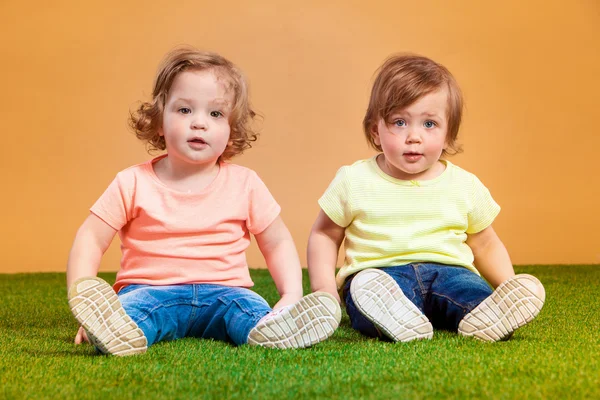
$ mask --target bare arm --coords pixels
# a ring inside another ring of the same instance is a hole
[[[89,276],[96,276],[98,271],[102,256],[109,246],[117,231],[95,215],[90,214],[79,229],[77,233],[69,255],[67,267],[67,288],[70,288],[74,281],[82,277]],[[89,342],[82,327],[80,327],[74,340],[75,344],[79,344],[83,342]]]
[[[335,279],[335,270],[339,249],[345,236],[345,228],[336,225],[321,209],[311,231],[308,243],[308,269],[311,286],[311,291],[323,291],[331,294],[340,302]]]
[[[274,310],[297,302],[303,296],[302,281],[302,272],[298,254],[291,235],[280,216],[276,218],[264,231],[255,236],[259,248],[265,259],[267,266],[281,297],[277,304],[275,304]]]
[[[86,219],[77,232],[74,242],[69,255],[67,267],[67,287],[69,288],[75,280],[81,277],[88,276],[96,276],[99,268],[102,256],[109,246],[117,231],[101,219],[94,214],[90,214]]]
[[[474,262],[477,269],[486,280],[495,288],[507,279],[515,275],[513,267],[508,253],[504,245],[492,227],[492,225],[480,232],[468,236],[466,243],[472,250],[475,258]]]

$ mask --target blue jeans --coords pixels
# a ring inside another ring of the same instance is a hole
[[[378,268],[391,276],[398,284],[406,297],[424,313],[436,329],[442,329],[456,332],[459,324],[463,317],[480,304],[485,299],[492,294],[492,290],[485,280],[473,272],[465,268],[433,263],[415,263],[408,265]],[[342,294],[345,301],[347,311],[353,328],[367,336],[383,338],[382,333],[366,318],[358,310],[350,295],[350,285],[355,274],[345,280]]]
[[[211,284],[187,284],[169,286],[129,285],[119,291],[118,296],[125,311],[144,333],[148,341],[148,346],[163,340],[173,340],[185,337],[210,338],[239,345],[247,343],[249,333],[262,317],[270,312],[271,308],[263,298],[249,289]]]

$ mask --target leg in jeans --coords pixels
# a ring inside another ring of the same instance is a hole
[[[424,309],[425,313],[436,329],[442,329],[456,332],[460,321],[492,293],[490,286],[478,275],[466,268],[432,263],[414,264],[414,270],[420,285],[427,293]]]
[[[509,338],[515,330],[533,320],[541,310],[545,297],[544,287],[535,277],[524,274],[514,276],[503,283],[494,292],[481,277],[465,268],[436,264],[421,264],[416,269],[417,275],[424,286],[429,288],[430,295],[426,303],[425,312],[436,328],[447,329],[465,336],[473,336],[479,339],[492,342]]]
[[[226,287],[217,285],[174,285],[168,286],[130,285],[122,289],[117,296],[109,285],[99,278],[85,278],[75,283],[69,295],[71,307],[77,319],[82,323],[94,345],[103,353],[118,355],[130,355],[144,352],[148,346],[160,341],[173,340],[189,336],[211,338],[240,344],[245,343],[249,332],[263,316],[272,310],[261,297],[247,289]]]
[[[195,303],[197,307],[192,318],[190,336],[205,338],[212,338],[229,342],[239,345],[246,344],[282,348],[298,348],[311,346],[330,337],[338,326],[342,314],[338,303],[331,295],[324,293],[314,293],[304,297],[295,304],[273,312],[265,300],[253,291],[244,288],[215,285],[194,285],[197,292]]]
[[[377,327],[358,310],[353,300],[350,292],[350,288],[352,280],[356,275],[352,275],[345,281],[342,293],[343,300],[345,304],[347,314],[349,316],[352,328],[358,331],[365,336],[383,339],[389,339]]]
[[[266,347],[287,348],[298,348],[309,347],[330,337],[338,327],[341,317],[341,309],[339,303],[330,293],[316,292],[303,297],[294,304],[277,310],[263,317],[250,332],[248,336],[248,344]]]
[[[293,305],[272,313],[266,301],[249,289],[211,285],[185,285],[163,286],[131,285],[121,290],[118,297],[109,285],[101,279],[87,277],[74,282],[69,292],[69,302],[72,312],[85,329],[93,343],[103,353],[118,355],[129,355],[145,352],[148,345],[164,340],[172,340],[188,336],[211,338],[239,344],[247,343],[269,347],[289,348],[308,347],[331,336],[337,327],[341,316],[339,304],[331,295],[324,293],[314,293],[306,296]]]
[[[353,327],[368,336],[375,337],[384,336],[393,340],[405,342],[417,339],[430,339],[433,334],[432,326],[425,316],[422,311],[423,301],[423,293],[417,282],[413,269],[409,266],[403,266],[364,270],[347,280],[344,291],[347,309]]]
[[[141,285],[130,285],[123,288],[118,294],[119,299],[125,311],[144,333],[148,342],[148,346],[161,341],[175,340],[188,336],[188,328],[190,319],[195,309],[194,300],[194,285],[173,285],[163,286]]]
[[[102,353],[123,356],[133,355],[146,352],[147,346],[147,340],[143,332],[124,310],[116,294],[110,285],[100,278],[94,277],[85,277],[77,280],[71,285],[68,292],[69,306],[76,319],[85,330],[92,344]]]
[[[256,293],[246,288],[207,284],[195,284],[194,289],[193,309],[189,322],[189,336],[200,338],[210,338],[239,345],[247,343],[247,338],[250,331],[264,316],[271,312],[271,308],[265,300]]]
[[[515,330],[529,323],[538,315],[542,308],[545,300],[545,289],[539,280],[533,276],[526,274],[519,274],[508,279],[497,287],[492,294],[473,310],[463,318],[458,327],[459,334],[466,336],[471,336],[484,341],[493,342],[510,338]]]

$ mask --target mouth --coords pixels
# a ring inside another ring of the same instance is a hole
[[[420,160],[423,155],[422,153],[414,152],[405,152],[404,154],[403,152],[403,157],[410,162],[415,162],[419,160]]]
[[[203,139],[199,137],[196,137],[189,140],[188,139],[188,143],[206,144],[206,141]]]

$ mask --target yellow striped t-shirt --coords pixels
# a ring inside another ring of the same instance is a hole
[[[476,176],[445,160],[441,160],[447,167],[436,179],[421,181],[405,181],[393,178],[381,171],[374,157],[339,169],[334,179],[319,201],[319,205],[332,221],[345,229],[345,261],[336,278],[339,289],[347,277],[361,270],[368,268],[404,265],[417,262],[432,262],[465,267],[478,273],[473,264],[473,253],[466,243],[467,235],[477,233],[488,227],[499,213],[500,207],[493,199],[489,191]]]

